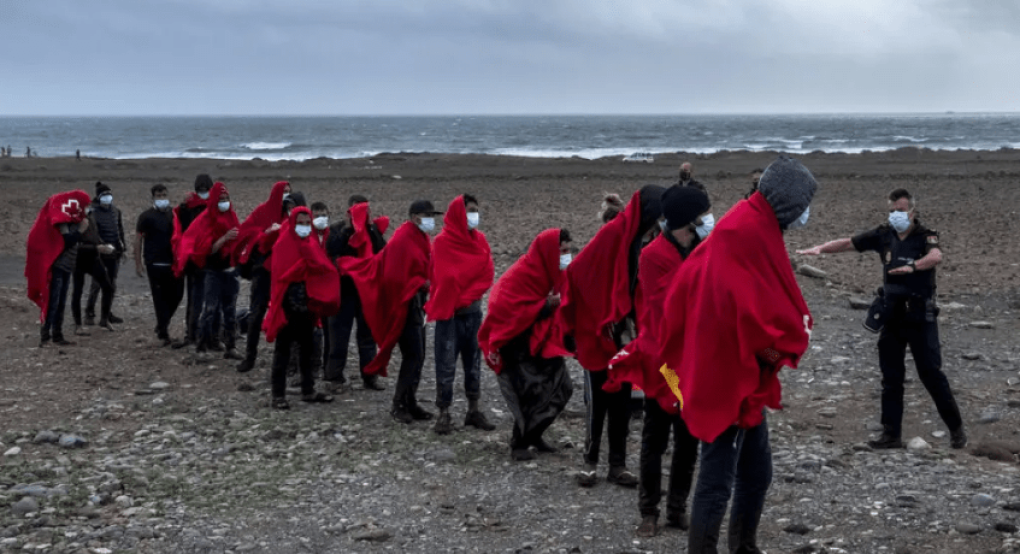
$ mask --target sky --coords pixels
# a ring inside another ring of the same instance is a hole
[[[1009,0],[401,0],[91,0],[0,0],[0,115],[364,115],[786,113],[1020,111],[1020,2]]]

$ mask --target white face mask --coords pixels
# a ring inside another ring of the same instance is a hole
[[[480,214],[477,212],[467,212],[467,217],[468,229],[475,229],[479,225],[480,219]]]
[[[435,219],[432,217],[422,217],[421,222],[418,226],[420,230],[426,233],[429,233],[435,229]]]
[[[220,212],[225,212],[230,209],[230,205],[231,205],[230,201],[220,201],[217,205]]]
[[[113,196],[110,194],[104,194],[99,197],[99,199],[100,203],[104,206],[108,206],[112,204],[113,200]]]
[[[282,197],[282,201],[285,202],[291,197],[291,193],[284,193]]]
[[[911,222],[909,212],[899,211],[894,211],[889,214],[889,223],[897,233],[904,233],[910,226]]]
[[[572,260],[572,254],[570,253],[560,254],[559,266],[561,270],[565,270],[568,267]]]
[[[170,207],[170,201],[167,199],[156,199],[154,202],[155,209],[164,210]]]
[[[715,221],[713,214],[710,213],[702,217],[702,225],[696,226],[695,229],[696,233],[700,240],[706,239],[707,237],[714,228]]]
[[[795,221],[789,224],[787,228],[788,230],[792,230],[799,229],[805,227],[808,221],[810,213],[810,206],[808,206],[799,218]]]
[[[197,194],[199,198],[203,200],[207,200],[209,197],[210,193],[208,192],[198,192]]]
[[[328,216],[320,216],[313,219],[313,224],[315,228],[321,231],[326,229],[329,224],[329,220]]]
[[[295,225],[295,233],[301,238],[306,238],[311,234],[312,230],[312,225]]]

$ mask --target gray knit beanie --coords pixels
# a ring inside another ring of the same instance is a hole
[[[792,223],[800,217],[810,204],[818,186],[817,182],[809,170],[797,160],[786,156],[780,156],[766,168],[759,181],[759,190],[773,209],[781,228],[785,229]]]

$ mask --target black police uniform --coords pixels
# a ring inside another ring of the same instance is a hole
[[[892,302],[892,312],[880,334],[878,345],[880,366],[882,373],[882,423],[886,434],[897,438],[901,436],[905,369],[905,354],[908,344],[913,355],[920,380],[931,396],[942,419],[952,432],[962,429],[961,414],[945,375],[941,370],[942,361],[937,321],[938,309],[935,299],[936,287],[936,270],[932,269],[900,275],[890,275],[889,270],[912,264],[939,246],[939,234],[915,220],[914,229],[902,241],[897,233],[888,223],[853,237],[851,242],[858,252],[874,251],[880,254],[884,269],[884,289],[887,302]]]

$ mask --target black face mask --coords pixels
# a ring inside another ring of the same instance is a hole
[[[691,179],[691,174],[688,172],[681,172],[680,175],[680,180],[683,181],[687,181]]]

